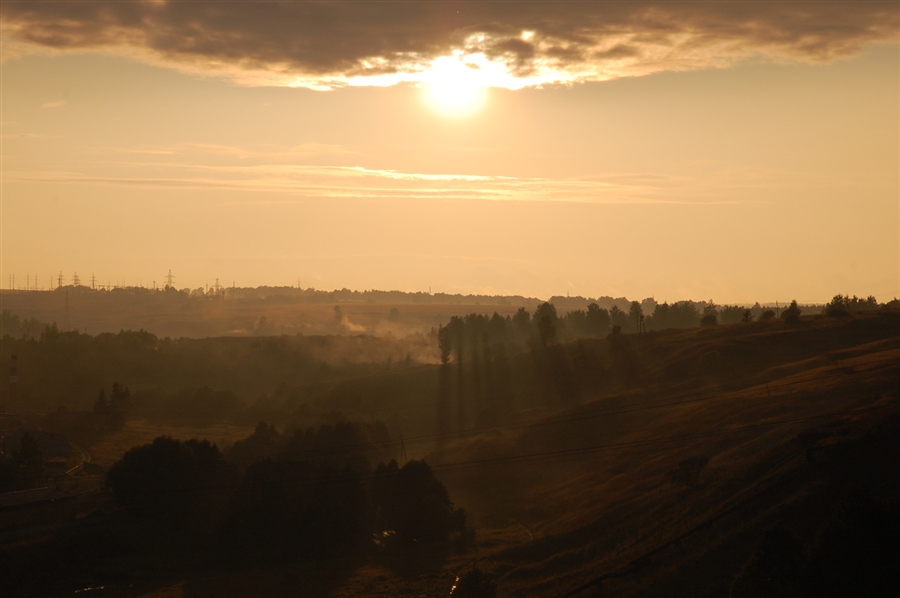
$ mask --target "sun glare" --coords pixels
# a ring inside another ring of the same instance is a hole
[[[437,58],[423,78],[425,97],[429,105],[440,113],[451,116],[461,116],[469,114],[479,109],[485,100],[486,92],[482,79],[482,74],[479,68],[465,63],[457,55]]]

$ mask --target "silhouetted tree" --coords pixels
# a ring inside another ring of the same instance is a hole
[[[227,458],[242,470],[255,462],[274,458],[283,452],[285,443],[285,437],[277,431],[274,425],[270,425],[260,420],[252,435],[242,440],[236,441],[227,452]]]
[[[653,313],[646,321],[648,329],[660,330],[670,328],[689,328],[699,325],[701,317],[694,302],[682,301],[670,305],[666,302],[661,304],[657,304]]]
[[[845,297],[838,293],[825,307],[825,314],[831,317],[845,317],[850,315],[849,302],[849,297]]]
[[[426,462],[413,460],[406,463],[401,469],[395,461],[379,465],[373,477],[373,502],[376,508],[376,524],[380,529],[395,531],[398,543],[407,546],[417,543],[423,544],[446,542],[453,532],[466,533],[465,511],[455,508],[444,485],[435,478],[431,469]]]
[[[534,313],[533,320],[537,324],[539,338],[541,346],[545,347],[556,340],[558,320],[557,312],[555,307],[552,303],[546,302],[539,305]]]
[[[629,312],[629,318],[634,324],[635,328],[635,332],[640,333],[640,321],[643,316],[643,312],[640,303],[636,301],[632,301],[630,305]]]
[[[793,325],[799,323],[801,311],[795,299],[790,304],[790,306],[783,311],[781,315],[782,319],[787,323]]]
[[[767,322],[771,321],[775,319],[776,315],[775,311],[770,309],[766,309],[760,314],[759,319],[760,322]]]
[[[610,309],[609,314],[610,314],[611,324],[613,327],[617,326],[623,329],[627,326],[628,321],[628,317],[617,305],[613,305]]]
[[[512,318],[511,323],[514,334],[521,340],[528,337],[531,321],[531,317],[527,310],[523,307],[520,306]]]
[[[608,334],[611,320],[609,311],[600,307],[597,303],[592,303],[587,306],[587,312],[585,320],[586,331],[589,335],[596,336],[603,336]]]
[[[14,447],[9,453],[0,455],[0,488],[5,492],[33,488],[41,484],[44,478],[44,453],[38,441],[30,431],[26,431],[20,438],[18,447]]]
[[[586,319],[587,313],[583,310],[574,310],[567,313],[564,317],[565,328],[568,332],[568,337],[575,338],[582,336],[586,334]]]
[[[718,313],[716,304],[711,300],[709,300],[703,310],[703,314],[700,320],[700,326],[716,326],[718,323]]]
[[[190,440],[183,442],[165,436],[155,439],[153,443],[129,449],[122,458],[110,467],[107,479],[114,498],[136,517],[159,516],[166,520],[182,524],[207,522],[222,505],[237,477],[234,466],[226,462],[216,446],[207,441]]]
[[[220,557],[241,562],[254,561],[288,560],[298,557],[310,559],[348,553],[371,538],[371,522],[367,492],[362,473],[329,465],[290,460],[282,461],[265,460],[253,464],[248,468],[234,497],[230,502],[217,535]]]
[[[382,460],[387,454],[391,439],[384,422],[361,423],[346,421],[314,428],[298,429],[286,438],[283,452],[278,457],[283,460],[306,461],[318,464],[325,464],[338,469],[348,467],[355,472],[365,472],[370,470],[370,464]]]
[[[438,333],[438,342],[439,346],[441,363],[446,366],[449,362],[453,346],[453,341],[451,329],[449,327],[439,326]]]
[[[732,305],[724,305],[719,311],[722,324],[731,324],[744,321],[744,316],[750,311],[740,306]]]

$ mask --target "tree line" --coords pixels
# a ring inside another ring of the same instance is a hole
[[[116,501],[136,520],[151,521],[174,536],[187,533],[193,543],[205,544],[222,564],[242,564],[300,559],[313,560],[330,556],[363,553],[373,550],[407,551],[416,546],[435,545],[464,549],[475,538],[466,521],[465,511],[453,505],[448,492],[425,461],[410,460],[402,464],[387,457],[387,447],[392,445],[384,423],[364,424],[344,422],[282,434],[262,421],[252,435],[224,452],[206,440],[179,441],[165,436],[130,450],[108,471],[108,484]]]

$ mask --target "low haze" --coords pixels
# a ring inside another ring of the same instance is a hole
[[[222,284],[487,293],[548,297],[564,293],[745,302],[788,298],[822,303],[838,292],[889,298],[898,294],[898,177],[898,23],[896,6],[885,2],[800,4],[690,3],[670,9],[674,21],[662,26],[660,10],[604,3],[575,18],[584,5],[571,2],[551,25],[539,4],[507,11],[508,4],[433,3],[435,15],[415,3],[376,3],[415,34],[384,38],[370,4],[280,4],[278,9],[311,31],[282,46],[276,20],[263,8],[235,2],[216,18],[205,12],[206,3],[119,3],[145,13],[143,29],[112,9],[104,26],[91,13],[104,3],[7,3],[3,6],[2,125],[2,272],[4,288],[35,279],[47,289],[60,273],[106,284],[153,286],[172,268],[179,288]],[[607,51],[570,48],[570,59],[528,54],[526,47],[557,47],[569,38]],[[397,72],[425,73],[391,80],[358,73],[382,54]],[[336,6],[344,17],[331,46],[312,25]],[[472,47],[477,31],[507,38],[508,52]],[[197,46],[172,45],[187,17],[195,11]],[[241,43],[226,50],[212,32],[221,27]],[[63,8],[73,7],[64,31],[53,23]],[[342,35],[357,41],[333,51]],[[490,67],[507,74],[489,79]]]

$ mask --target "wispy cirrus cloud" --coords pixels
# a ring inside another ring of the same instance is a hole
[[[241,160],[252,159],[278,163],[305,159],[318,156],[351,156],[359,153],[339,145],[311,142],[289,146],[274,144],[259,144],[229,145],[189,142],[184,143],[165,145],[130,147],[106,146],[94,147],[91,151],[107,154],[136,154],[170,156],[181,156],[188,159],[192,158],[207,157],[233,158]]]
[[[483,76],[485,84],[511,88],[545,84],[603,80],[661,72],[724,67],[755,56],[769,60],[820,62],[858,53],[866,44],[882,41],[896,42],[900,28],[900,7],[891,0],[822,1],[729,1],[693,2],[636,0],[628,2],[556,2],[358,1],[190,2],[7,0],[0,7],[3,36],[15,47],[5,53],[19,56],[26,46],[57,51],[95,51],[115,53],[187,71],[223,76],[248,85],[303,86],[322,90],[350,85],[388,85],[423,82],[436,58],[455,55]]]
[[[41,108],[47,109],[51,109],[63,107],[68,104],[66,100],[58,100],[56,101],[52,101],[46,102],[41,105]]]
[[[80,171],[5,172],[6,180],[12,182],[106,185],[130,187],[252,192],[272,195],[269,199],[235,200],[227,203],[255,205],[289,203],[307,198],[436,199],[600,203],[720,205],[725,204],[769,203],[765,200],[751,200],[723,197],[720,188],[711,189],[696,179],[684,176],[678,177],[648,173],[616,174],[599,174],[589,177],[554,179],[532,177],[488,176],[457,174],[412,173],[359,167],[274,165],[230,166],[151,162],[120,163],[116,166],[139,174],[129,176],[102,174]],[[733,176],[732,185],[736,188],[754,189],[754,173]]]

